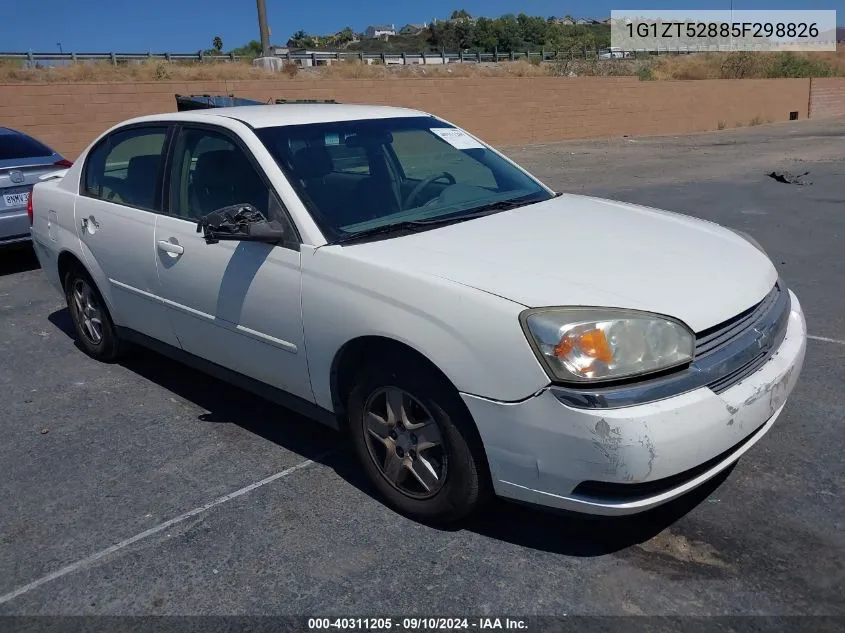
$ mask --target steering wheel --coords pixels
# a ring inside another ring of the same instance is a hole
[[[448,172],[442,172],[428,177],[421,181],[408,195],[403,204],[404,209],[413,208],[412,204],[420,193],[429,185],[436,181],[444,178],[452,185],[456,184],[456,180],[454,176]]]

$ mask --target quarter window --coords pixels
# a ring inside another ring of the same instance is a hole
[[[124,205],[153,211],[157,210],[157,194],[160,184],[160,174],[167,131],[167,127],[148,128],[144,127],[119,131],[110,136],[93,151],[87,161],[85,171],[84,195]]]

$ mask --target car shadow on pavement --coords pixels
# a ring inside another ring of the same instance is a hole
[[[31,244],[17,244],[0,248],[0,277],[38,269],[40,266]]]
[[[202,422],[231,424],[332,469],[345,481],[377,501],[383,503],[363,473],[341,434],[255,395],[182,364],[171,362],[155,352],[133,346],[118,364],[204,410],[197,418]],[[683,497],[649,512],[630,517],[608,518],[588,517],[494,499],[489,505],[470,518],[442,531],[448,532],[470,531],[486,537],[511,543],[528,548],[570,556],[589,557],[610,554],[649,540],[690,512],[718,488],[732,469],[728,470]],[[55,327],[73,339],[75,331],[66,308],[50,314],[48,319]]]
[[[611,554],[648,541],[678,521],[707,499],[726,479],[733,469],[733,465],[717,476],[685,495],[658,508],[635,515],[619,517],[596,517],[513,503],[497,499],[466,523],[465,528],[487,537],[542,551],[580,557],[591,557]]]

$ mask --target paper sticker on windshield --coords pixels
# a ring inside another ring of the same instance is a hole
[[[460,150],[466,149],[485,148],[482,144],[461,130],[453,128],[431,128],[431,132],[450,144],[454,147]]]

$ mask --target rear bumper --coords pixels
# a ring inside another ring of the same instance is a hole
[[[0,246],[14,243],[27,242],[31,240],[29,220],[26,209],[0,213]]]
[[[678,396],[642,405],[609,409],[577,409],[562,403],[549,388],[520,403],[503,403],[461,394],[477,424],[486,450],[496,492],[501,496],[572,511],[603,515],[631,514],[654,508],[697,487],[734,463],[772,428],[801,372],[806,348],[806,325],[800,305],[793,293],[787,333],[774,355],[759,369],[719,395],[704,387]]]
[[[64,294],[61,281],[58,270],[58,252],[40,240],[38,233],[34,233],[32,241],[34,251],[41,269],[49,281],[59,293],[60,295]]]

